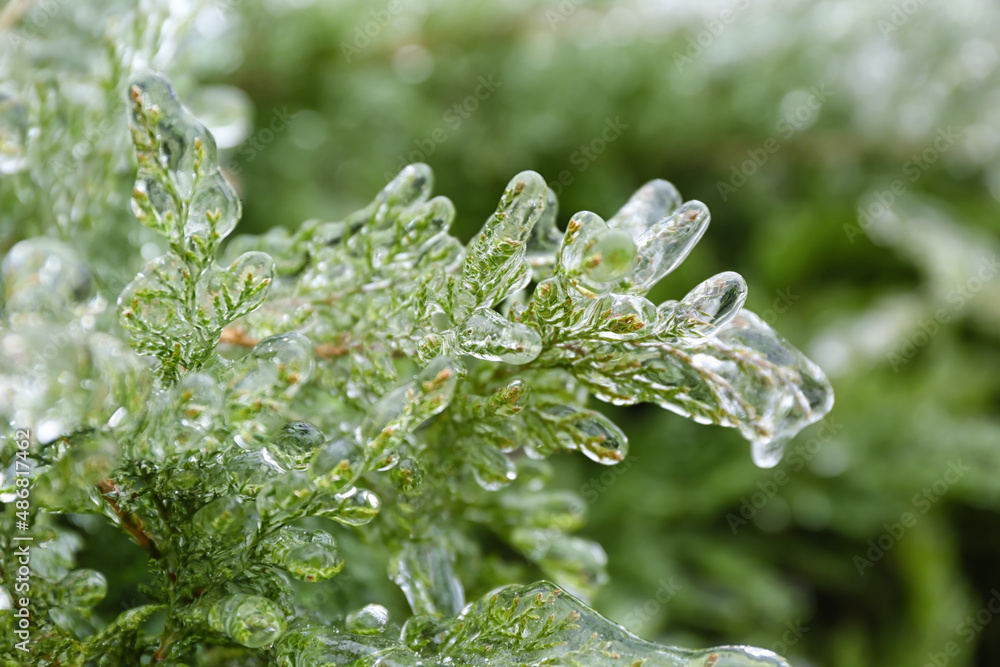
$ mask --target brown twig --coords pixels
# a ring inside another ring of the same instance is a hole
[[[220,343],[225,343],[242,347],[254,347],[261,340],[248,335],[239,325],[235,325],[224,328],[220,336]],[[322,343],[314,345],[314,348],[317,355],[323,358],[333,358],[345,356],[349,353],[349,348],[344,346],[333,343]]]
[[[0,33],[12,28],[28,10],[34,0],[14,0],[0,11]]]
[[[122,510],[113,496],[119,490],[113,479],[108,479],[98,483],[97,487],[104,500],[121,521],[123,526],[135,539],[139,545],[144,549],[155,559],[160,559],[162,554],[146,531],[142,520],[138,517]]]

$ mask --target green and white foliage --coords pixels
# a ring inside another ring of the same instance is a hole
[[[292,232],[280,228],[260,237],[237,237],[216,257],[240,217],[240,201],[220,171],[213,137],[177,100],[163,76],[143,72],[129,86],[127,103],[138,168],[132,208],[139,222],[161,235],[168,252],[151,260],[118,297],[118,322],[95,311],[108,303],[92,293],[87,266],[70,247],[43,239],[22,240],[3,259],[2,393],[4,419],[35,431],[32,523],[41,555],[35,574],[33,664],[275,664],[300,667],[326,665],[614,665],[747,667],[787,665],[769,650],[726,647],[697,652],[649,644],[595,613],[584,603],[606,579],[601,545],[571,534],[583,524],[586,504],[576,494],[545,489],[561,451],[578,451],[603,466],[620,463],[629,451],[625,432],[587,404],[589,394],[612,404],[654,403],[700,422],[735,427],[751,442],[754,460],[766,467],[778,462],[784,442],[831,409],[832,391],[822,372],[743,305],[747,287],[740,276],[727,272],[704,281],[680,300],[654,305],[644,295],[684,259],[709,225],[705,205],[683,200],[667,181],[651,181],[606,222],[594,212],[576,213],[560,234],[555,197],[541,176],[528,170],[511,179],[494,214],[466,247],[448,232],[456,211],[448,198],[432,196],[432,174],[426,165],[409,165],[364,208],[337,222],[308,221]],[[60,512],[105,515],[147,553],[152,574],[147,603],[107,619],[90,611],[107,586],[101,573],[71,568],[79,540],[53,518]],[[367,603],[388,579],[402,591],[409,613]],[[342,580],[356,593],[344,608],[310,592]],[[3,450],[3,500],[13,491],[15,446],[8,437]],[[43,348],[57,326],[73,332],[50,356]],[[556,582],[500,588],[515,576],[539,575]],[[23,657],[4,647],[5,661]]]

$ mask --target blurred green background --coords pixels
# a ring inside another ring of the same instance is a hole
[[[489,215],[509,177],[525,168],[539,171],[560,193],[560,221],[585,208],[608,218],[645,181],[663,177],[711,208],[713,224],[690,258],[652,293],[653,301],[677,297],[711,274],[733,269],[747,277],[750,307],[826,369],[838,398],[830,417],[799,435],[775,470],[757,469],[739,435],[650,408],[609,411],[631,438],[632,465],[610,470],[573,455],[558,458],[559,486],[581,491],[592,512],[585,534],[606,546],[611,582],[594,601],[597,609],[648,639],[694,646],[739,642],[774,648],[800,667],[1000,665],[1000,613],[1000,507],[1000,268],[997,264],[1000,224],[1000,4],[970,0],[955,3],[763,0],[597,2],[584,0],[424,1],[223,0],[194,11],[172,66],[180,95],[215,131],[231,176],[244,198],[244,234],[314,218],[335,220],[366,203],[408,161],[426,161],[436,172],[436,191],[456,201],[459,236],[467,241]]]

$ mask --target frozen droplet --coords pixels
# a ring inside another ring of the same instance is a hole
[[[208,617],[209,623],[213,630],[224,634],[239,644],[252,648],[259,648],[269,645],[278,639],[285,630],[285,617],[278,605],[270,599],[255,595],[236,594],[228,596],[217,601],[210,607]]]
[[[144,267],[141,273],[126,286],[118,297],[118,310],[121,324],[135,335],[144,339],[149,336],[161,337],[165,334],[184,339],[190,336],[190,332],[178,309],[178,304],[186,290],[187,268],[178,256],[167,254],[150,261]]]
[[[228,476],[243,493],[254,493],[258,491],[267,483],[285,474],[287,471],[267,448],[262,448],[255,450],[241,452],[229,459],[225,468]]]
[[[533,310],[538,319],[547,323],[553,323],[564,319],[572,309],[574,304],[572,299],[568,296],[562,277],[553,277],[544,280],[536,286],[533,296]]]
[[[534,271],[534,278],[538,280],[548,273],[554,265],[564,234],[557,228],[558,201],[555,192],[549,187],[547,194],[546,204],[541,215],[533,228],[527,244],[526,256]]]
[[[606,465],[613,465],[622,461],[628,453],[628,440],[624,433],[609,419],[600,413],[591,411],[589,417],[576,422],[575,427],[582,437],[578,444],[580,451],[591,460]]]
[[[29,123],[27,111],[17,99],[0,91],[0,174],[14,174],[26,168],[28,163],[26,152],[29,133]]]
[[[418,615],[425,614],[438,617],[456,615],[465,604],[464,589],[454,570],[455,555],[449,544],[438,534],[431,539],[405,542],[391,557],[389,568],[389,576],[402,590],[414,614]]]
[[[609,285],[619,280],[629,273],[635,265],[637,254],[637,248],[631,236],[625,230],[611,229],[596,237],[584,262],[584,272],[589,282],[595,285]]]
[[[274,262],[269,254],[258,251],[250,251],[241,255],[227,268],[213,271],[204,278],[199,285],[199,299],[207,317],[221,327],[255,309],[266,298],[273,276]]]
[[[498,491],[512,482],[517,476],[516,467],[509,457],[497,449],[487,445],[488,446],[475,446],[470,449],[467,458],[467,462],[471,469],[475,480],[482,488],[488,491]]]
[[[338,491],[351,483],[364,472],[364,452],[358,443],[352,438],[342,438],[327,442],[313,454],[310,464],[310,469],[309,473],[318,487],[327,490]]]
[[[486,407],[487,412],[494,416],[509,417],[521,412],[527,404],[530,389],[526,381],[521,378],[514,378],[503,387],[495,392],[488,400]]]
[[[313,346],[309,339],[298,333],[288,333],[275,335],[261,340],[253,349],[252,353],[255,358],[268,361],[278,370],[278,379],[287,384],[296,385],[305,384],[311,378],[315,368],[315,354]]]
[[[723,272],[701,283],[690,292],[678,303],[671,302],[659,307],[664,317],[660,327],[664,334],[677,337],[692,343],[711,336],[733,319],[744,305],[747,297],[747,286],[745,280],[739,274],[732,272]]]
[[[420,423],[444,411],[450,403],[454,395],[458,383],[465,374],[465,369],[458,361],[442,355],[432,360],[417,375],[414,379],[412,402],[412,416]]]
[[[10,249],[0,265],[4,309],[9,313],[26,312],[45,312],[58,315],[75,305],[84,302],[90,297],[92,286],[90,273],[87,267],[72,248],[57,240],[45,237],[38,237],[18,242]]]
[[[300,421],[289,423],[282,427],[275,444],[279,450],[291,454],[306,454],[315,451],[323,444],[326,439],[323,433],[317,427],[307,422]]]
[[[386,608],[378,604],[369,604],[347,615],[346,622],[346,629],[353,634],[374,635],[383,633],[388,625],[389,613]]]
[[[654,224],[637,239],[638,255],[637,264],[629,279],[635,292],[645,293],[662,278],[675,269],[687,256],[703,235],[710,222],[710,215],[706,205],[697,201],[690,201],[677,208],[672,214]]]
[[[298,545],[288,550],[281,561],[281,566],[295,578],[306,581],[324,581],[330,579],[339,573],[345,564],[336,545],[311,542]]]
[[[97,605],[107,595],[107,580],[101,572],[89,569],[82,569],[73,571],[64,577],[59,587],[59,591],[69,605],[75,607],[88,608]]]
[[[531,280],[532,271],[525,257],[526,245],[532,229],[546,209],[549,190],[543,178],[535,172],[526,171],[517,175],[508,183],[497,209],[469,244],[463,265],[460,285],[457,295],[456,312],[458,318],[464,318],[470,312],[481,307],[491,307],[512,293],[524,288]]]
[[[184,222],[184,237],[197,237],[214,242],[226,238],[235,228],[241,216],[241,203],[236,193],[220,171],[216,169],[199,181],[188,206],[186,218]]]
[[[176,403],[183,424],[188,427],[206,431],[210,429],[220,417],[223,401],[223,392],[217,381],[208,374],[194,372],[184,376],[175,390],[177,398]]]
[[[586,271],[593,263],[594,248],[599,237],[609,231],[607,224],[601,217],[591,211],[582,211],[573,215],[568,224],[561,246],[558,259],[561,270],[569,275],[577,275]]]
[[[628,340],[651,335],[657,327],[660,315],[656,307],[643,296],[611,293],[602,298],[592,312],[591,322],[597,337],[609,340]]]
[[[297,509],[305,505],[315,494],[316,488],[307,474],[300,471],[291,471],[272,480],[262,487],[256,499],[257,508],[261,515],[274,513],[280,511]]]
[[[482,359],[492,361],[501,361],[512,364],[524,364],[533,360],[542,352],[542,342],[539,334],[534,328],[522,323],[511,322],[491,308],[482,308],[472,313],[458,328],[459,349],[464,353]]]
[[[192,516],[192,524],[210,540],[222,537],[234,537],[254,531],[259,521],[257,512],[252,503],[248,503],[238,496],[224,496],[215,499],[202,507]]]
[[[657,179],[647,183],[634,193],[627,203],[608,221],[609,227],[627,232],[632,238],[637,239],[656,223],[670,215],[682,202],[681,196],[675,187],[668,181]]]
[[[322,509],[315,515],[327,517],[348,526],[360,526],[369,523],[379,514],[381,502],[377,495],[366,489],[352,488],[335,496],[338,503]]]
[[[405,495],[411,495],[420,492],[423,479],[423,474],[419,465],[415,460],[409,459],[402,459],[396,467],[391,472],[390,477],[400,492]]]

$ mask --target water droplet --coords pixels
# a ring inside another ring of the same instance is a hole
[[[356,611],[349,614],[346,619],[346,626],[348,631],[355,634],[370,635],[380,634],[384,632],[387,626],[389,618],[389,613],[387,609],[381,605],[377,604],[369,604]]]
[[[325,443],[313,456],[310,465],[310,474],[318,487],[326,490],[337,491],[351,483],[365,471],[363,450],[353,438],[343,438]]]
[[[224,496],[215,499],[202,507],[192,516],[192,522],[209,540],[221,537],[233,537],[243,534],[248,534],[255,530],[259,522],[257,512],[251,503],[246,503],[240,496]]]
[[[285,630],[285,617],[278,605],[267,598],[255,595],[236,594],[220,599],[211,606],[208,617],[210,626],[216,631],[226,635],[239,644],[252,648],[259,648],[269,645],[278,639]]]
[[[45,312],[58,315],[75,305],[84,302],[90,297],[92,285],[90,273],[87,267],[72,248],[54,239],[39,237],[17,242],[9,251],[0,265],[4,306],[8,313],[25,312]]]
[[[682,199],[676,188],[668,181],[657,179],[647,183],[637,190],[629,200],[608,222],[609,227],[625,230],[632,238],[637,239],[651,227],[661,220],[667,217],[682,204]]]
[[[458,337],[459,347],[462,352],[481,359],[492,361],[501,361],[512,364],[524,364],[533,360],[542,352],[542,342],[537,330],[525,324],[512,322],[490,308],[482,308],[472,313],[458,328]]]
[[[710,222],[710,214],[703,202],[691,201],[682,205],[669,216],[651,226],[644,234],[637,239],[638,259],[630,280],[635,291],[645,293],[663,277],[675,269],[687,256],[703,235]]]
[[[747,286],[745,280],[739,274],[732,272],[723,272],[701,283],[690,292],[678,303],[670,302],[660,307],[665,317],[659,328],[669,336],[675,336],[687,342],[693,343],[713,335],[735,317],[743,306],[747,297]]]
[[[107,580],[101,572],[89,569],[80,569],[69,573],[62,581],[60,585],[60,591],[64,598],[70,606],[88,608],[97,605],[107,595]]]

